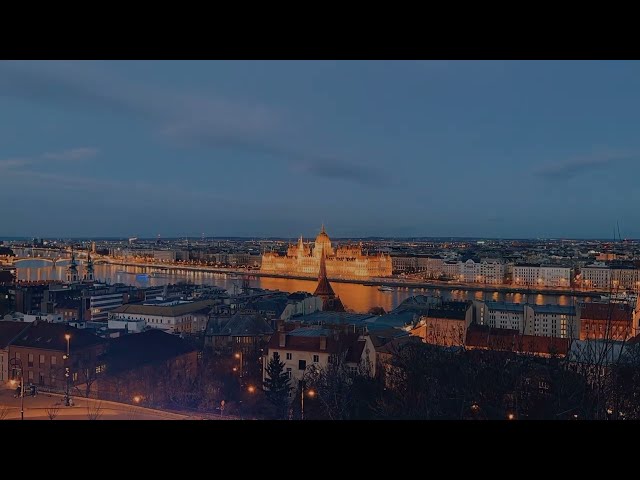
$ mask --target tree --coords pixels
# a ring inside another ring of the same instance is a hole
[[[278,352],[274,352],[273,356],[270,360],[266,368],[267,377],[263,383],[267,399],[275,406],[278,418],[285,418],[288,404],[288,395],[291,388],[289,376],[284,370],[285,364],[280,359]]]
[[[369,309],[368,314],[375,315],[384,315],[387,313],[386,312],[383,307],[379,306],[374,306]]]

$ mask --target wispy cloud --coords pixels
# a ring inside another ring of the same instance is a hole
[[[56,162],[81,161],[95,157],[99,152],[97,148],[83,147],[79,147],[59,152],[48,152],[35,156],[14,158],[0,159],[0,171],[6,172],[10,171],[19,173],[28,167],[32,167],[44,163]]]
[[[295,165],[294,169],[319,177],[328,179],[348,181],[368,186],[382,186],[386,185],[386,176],[378,169],[374,167],[323,158],[316,158],[315,161],[305,161]]]
[[[270,156],[272,160],[299,171],[329,179],[349,181],[365,185],[382,185],[383,172],[372,166],[364,168],[349,159],[335,158],[327,163],[306,148],[291,146],[291,138],[300,138],[295,119],[290,118],[281,110],[270,106],[217,97],[207,94],[198,95],[163,89],[115,76],[95,63],[51,62],[0,62],[0,95],[15,97],[39,103],[47,102],[61,108],[120,115],[127,118],[138,118],[146,122],[163,137],[183,146],[201,146],[209,148],[228,148],[247,153]],[[88,150],[66,151],[68,159],[91,156]]]
[[[98,153],[98,149],[94,148],[84,147],[80,147],[67,150],[60,152],[48,152],[43,154],[42,158],[49,160],[62,161],[77,161],[89,159],[95,157]]]
[[[638,153],[630,152],[613,151],[609,152],[604,152],[578,157],[571,158],[564,161],[543,165],[531,172],[537,176],[549,180],[553,180],[564,181],[569,180],[579,175],[591,171],[611,167],[633,159],[638,158]]]

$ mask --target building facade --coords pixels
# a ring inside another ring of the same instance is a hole
[[[571,287],[572,271],[570,267],[551,265],[527,264],[521,264],[513,266],[513,284],[534,287],[538,286],[549,287]]]
[[[548,305],[537,305],[517,303],[486,301],[488,302],[475,301],[475,317],[477,325],[484,325],[494,328],[516,330],[525,335],[564,338],[578,338],[580,330],[580,321],[579,310],[572,306]]]
[[[123,305],[109,312],[109,320],[144,320],[147,328],[163,330],[168,333],[194,333],[194,321],[198,326],[205,323],[201,320],[194,318],[201,313],[208,312],[216,302],[213,300],[204,300],[196,302],[182,302],[178,301],[163,305],[145,305],[133,304]]]
[[[311,277],[316,275],[320,267],[320,259],[323,251],[326,258],[327,276],[337,278],[344,278],[361,279],[390,276],[392,272],[392,258],[383,253],[376,255],[364,255],[361,245],[343,245],[334,249],[328,236],[325,231],[323,226],[315,241],[313,246],[304,243],[301,236],[296,246],[292,245],[288,249],[286,255],[282,256],[274,252],[267,252],[262,257],[261,271],[273,273],[306,276]]]
[[[290,378],[290,385],[295,389],[299,381],[303,380],[305,373],[314,369],[327,369],[330,364],[340,361],[338,357],[343,361],[346,369],[349,373],[361,372],[375,378],[376,370],[376,354],[374,346],[369,335],[363,335],[314,326],[297,328],[286,333],[283,328],[272,335],[267,348],[268,353],[263,359],[263,381],[267,378],[267,365],[277,352],[284,365],[284,370]]]

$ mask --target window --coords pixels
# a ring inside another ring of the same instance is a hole
[[[39,385],[44,385],[45,381],[44,380],[44,375],[43,373],[39,373]]]
[[[292,353],[288,352],[286,354],[286,359],[288,360],[292,360]]]
[[[292,370],[290,367],[286,369],[286,371],[288,378],[291,378],[292,374]]]
[[[299,360],[299,370],[306,370],[306,361],[304,360]]]
[[[39,364],[40,366],[44,365],[45,361],[45,355],[39,355]]]
[[[30,370],[29,372],[28,370],[28,377],[29,381],[33,381],[34,377],[34,372]]]
[[[34,358],[33,354],[28,354],[28,367],[33,367]]]
[[[313,361],[314,363],[318,363],[319,361],[319,355],[313,355]]]
[[[78,373],[76,372],[74,372],[73,375],[73,381],[77,381],[78,377]]]

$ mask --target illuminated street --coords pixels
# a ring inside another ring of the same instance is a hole
[[[75,404],[72,408],[64,406],[64,396],[41,393],[34,397],[24,396],[24,420],[50,420],[51,415],[56,420],[87,420],[91,419],[104,420],[177,420],[196,419],[185,415],[175,414],[141,407],[106,401],[73,398]],[[21,420],[20,407],[21,399],[14,397],[15,391],[11,389],[0,389],[0,419],[9,420]]]

